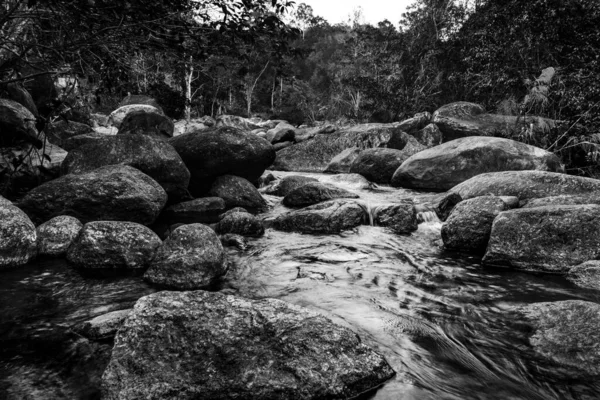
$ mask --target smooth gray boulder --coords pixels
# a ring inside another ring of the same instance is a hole
[[[34,225],[26,214],[14,205],[5,203],[0,205],[0,269],[8,267],[13,267],[26,264],[34,258],[37,254],[37,233]]]
[[[282,231],[316,234],[338,233],[342,231],[354,228],[362,224],[368,217],[363,207],[359,204],[348,200],[338,199],[320,203],[301,209],[279,215],[272,223],[272,228]]]
[[[417,210],[412,202],[406,202],[404,203],[376,207],[374,214],[374,225],[379,226],[390,228],[394,233],[401,234],[406,234],[418,230]]]
[[[157,113],[161,114],[163,113],[161,109],[149,104],[139,104],[129,104],[121,106],[110,114],[108,118],[109,125],[119,128],[124,120],[128,114],[132,112],[141,111]]]
[[[227,272],[227,266],[225,260],[225,256],[221,242],[213,230],[202,224],[191,224],[181,226],[174,230],[159,248],[154,259],[145,274],[144,279],[149,282],[162,287],[180,290],[192,290],[208,288]]]
[[[359,174],[363,176],[367,179],[372,182],[384,184],[389,184],[395,172],[405,160],[409,159],[409,154],[401,150],[382,148],[364,149],[360,152],[352,164],[349,172]]]
[[[152,97],[146,95],[140,94],[129,94],[128,96],[124,97],[120,103],[119,102],[119,107],[130,105],[149,105],[154,107],[162,111],[161,107],[157,100]]]
[[[257,237],[262,236],[265,230],[261,220],[248,212],[238,211],[236,212],[227,212],[225,216],[221,218],[214,230],[219,234],[235,234],[244,236]]]
[[[508,266],[519,269],[544,272],[565,273],[573,266],[591,260],[600,259],[600,205],[572,205],[570,206],[549,206],[526,209],[519,209],[507,211],[498,215],[493,223],[488,247],[482,262],[487,265]]]
[[[350,399],[376,388],[394,375],[394,371],[382,356],[366,346],[354,332],[332,322],[318,313],[275,299],[252,300],[203,291],[183,292],[170,292],[164,291],[140,298],[117,335],[110,362],[102,377],[103,400],[138,399],[156,400],[170,398],[182,400],[203,399],[223,400],[228,399]]]
[[[141,271],[149,265],[161,243],[160,239],[152,230],[138,223],[118,221],[96,221],[86,223],[77,237],[67,251],[67,260],[76,267],[87,270],[109,269],[114,270]]]
[[[420,152],[407,159],[395,172],[391,181],[393,186],[435,191],[445,191],[477,175],[490,172],[524,170],[535,170],[555,172],[564,172],[564,168],[557,156],[552,153],[533,146],[507,139],[491,137],[474,136],[453,140]]]
[[[304,207],[330,200],[342,198],[356,198],[360,197],[356,194],[329,184],[318,182],[309,182],[290,192],[282,199],[282,204],[288,207],[295,208]]]
[[[37,240],[38,254],[41,256],[57,257],[65,255],[68,249],[78,236],[83,226],[83,225],[77,218],[69,216],[58,216],[40,225],[36,228],[37,234]]]
[[[265,200],[256,188],[247,180],[238,176],[230,175],[225,175],[217,178],[214,182],[208,193],[210,196],[223,198],[226,208],[242,207],[253,213],[257,213],[266,210],[267,204]]]
[[[323,172],[336,174],[343,173],[349,173],[352,165],[362,150],[357,147],[351,147],[342,151],[338,154],[334,156],[325,168]]]
[[[114,220],[130,221],[148,225],[154,222],[167,201],[167,195],[163,188],[151,178],[137,169],[122,165],[115,165],[100,168],[88,173],[67,175],[41,185],[27,193],[19,202],[19,207],[25,211],[35,223],[42,223],[56,216],[69,215],[78,218],[82,223],[101,220],[109,221]]]

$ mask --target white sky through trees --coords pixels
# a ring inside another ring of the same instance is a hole
[[[414,2],[414,0],[296,0],[296,6],[302,3],[306,3],[312,7],[315,16],[321,16],[331,24],[346,22],[355,9],[361,6],[365,23],[375,24],[387,18],[392,24],[397,26],[403,12],[405,12],[407,6]]]

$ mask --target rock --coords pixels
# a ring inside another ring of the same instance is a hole
[[[442,132],[439,129],[436,124],[430,124],[418,131],[411,134],[413,135],[418,142],[422,144],[428,148],[436,146],[442,144],[443,138]]]
[[[600,305],[591,302],[579,300],[567,300],[563,301],[536,303],[524,306],[520,310],[532,325],[534,330],[529,340],[532,346],[538,354],[553,362],[565,367],[560,370],[562,378],[583,379],[600,376],[600,355],[597,350],[600,339],[598,328],[600,321]]]
[[[84,225],[79,235],[67,251],[67,260],[78,268],[89,270],[105,269],[135,271],[141,271],[149,265],[161,243],[160,238],[150,229],[142,225],[133,222],[111,221],[94,221]]]
[[[58,216],[44,223],[37,227],[37,242],[38,254],[41,256],[49,256],[53,257],[64,256],[71,245],[77,237],[82,229],[83,225],[78,219],[70,216]]]
[[[274,128],[268,131],[266,138],[273,144],[284,142],[295,142],[296,128],[288,123],[286,122],[281,122]]]
[[[393,124],[366,124],[352,127],[328,134],[318,134],[314,138],[284,149],[277,152],[277,157],[271,169],[289,171],[322,172],[333,158],[347,148],[354,147],[361,149],[380,147],[392,148],[401,150],[405,148],[409,140],[424,148],[413,138]]]
[[[376,208],[374,218],[374,224],[378,226],[387,227],[397,234],[404,234],[409,233],[418,229],[417,212],[413,202],[406,202],[406,203],[382,206]]]
[[[267,204],[265,200],[255,187],[247,180],[238,176],[230,175],[223,175],[215,180],[209,192],[209,196],[219,197],[224,200],[226,208],[243,207],[254,213],[266,210]]]
[[[247,246],[247,242],[245,237],[237,234],[220,234],[219,238],[221,242],[224,247],[235,247],[241,250],[245,250],[246,246]]]
[[[258,187],[261,188],[265,187],[273,182],[277,180],[277,179],[271,172],[267,171],[264,172],[259,179],[259,183]]]
[[[421,112],[423,113],[418,113],[413,117],[409,119],[403,121],[398,124],[398,128],[403,131],[411,134],[424,128],[430,123],[432,116],[429,112]]]
[[[443,196],[437,203],[434,207],[434,211],[438,217],[442,222],[447,220],[448,217],[456,205],[462,201],[462,197],[458,194],[453,192],[449,192]]]
[[[370,181],[376,183],[389,184],[394,173],[409,156],[404,151],[400,150],[384,148],[363,149],[359,154],[351,166],[350,173],[357,173],[363,176]]]
[[[45,130],[48,140],[53,144],[65,148],[65,144],[68,140],[68,139],[82,135],[102,136],[99,134],[94,132],[92,128],[88,125],[81,123],[70,121],[66,121],[62,119],[50,124],[47,124]]]
[[[596,192],[591,192],[575,195],[561,195],[530,199],[526,201],[522,208],[530,208],[553,205],[569,205],[592,204],[600,205],[600,195]]]
[[[291,231],[315,234],[325,234],[338,233],[342,231],[354,228],[358,226],[368,219],[365,211],[362,206],[355,202],[351,201],[338,199],[320,203],[302,209],[289,212],[278,216],[273,222],[273,228],[282,231]]]
[[[275,299],[252,300],[202,291],[189,292],[160,292],[141,298],[117,335],[110,362],[103,376],[103,398],[107,400],[131,398],[156,399],[176,398],[181,400],[201,398],[210,399],[349,399],[376,388],[395,374],[382,356],[365,345],[355,333],[312,311]]]
[[[99,113],[90,113],[90,118],[92,122],[92,126],[110,127],[109,126],[109,117],[106,115]]]
[[[197,119],[193,119],[189,121],[183,120],[177,121],[174,125],[174,129],[173,136],[177,136],[197,131],[208,129],[210,127]]]
[[[162,114],[162,110],[158,108],[151,105],[137,104],[128,104],[120,107],[114,111],[109,115],[109,124],[114,127],[119,128],[127,115],[132,112],[139,111],[146,111],[146,112]]]
[[[108,137],[79,147],[70,152],[62,163],[61,169],[63,174],[78,174],[90,172],[101,167],[111,165],[126,165],[136,168],[152,178],[166,191],[171,201],[189,198],[187,190],[190,179],[190,174],[181,158],[175,150],[169,143],[144,135],[120,135]]]
[[[369,181],[361,175],[354,173],[343,173],[341,174],[332,175],[320,178],[325,182],[333,184],[347,189],[356,190],[368,190],[373,189],[377,186]]]
[[[287,142],[280,142],[273,145],[273,147],[275,151],[279,151],[285,148],[292,146],[294,143],[290,141],[285,141]]]
[[[600,290],[600,260],[590,260],[573,267],[567,272],[566,277],[567,279],[576,285],[582,287],[596,290]]]
[[[65,215],[74,216],[84,223],[97,220],[121,220],[137,222],[143,224],[152,224],[166,203],[167,196],[164,190],[153,179],[136,169],[128,166],[115,165],[100,168],[88,173],[75,175],[67,175],[39,186],[26,194],[19,203],[19,207],[23,209],[35,223],[42,223],[56,216]]]
[[[36,244],[37,236],[35,227],[27,215],[18,208],[10,204],[0,204],[0,268],[13,267],[27,264],[30,261],[37,255],[37,246]]]
[[[199,197],[205,195],[215,179],[222,175],[236,175],[255,183],[265,170],[273,163],[276,155],[272,145],[264,139],[232,127],[221,127],[185,134],[169,140],[181,157],[191,173],[190,190],[194,196]]]
[[[555,122],[548,119],[537,117],[506,116],[506,115],[487,114],[482,106],[473,103],[463,102],[456,102],[443,106],[434,112],[432,122],[436,124],[442,132],[444,136],[444,141],[470,136],[507,136],[511,133],[533,129],[533,134],[540,133],[544,133],[547,128],[555,126]]]
[[[36,76],[31,79],[24,82],[24,85],[31,95],[40,114],[47,117],[54,109],[56,105],[52,104],[58,99],[58,93],[54,81],[54,75],[49,72],[48,73]],[[37,74],[44,71],[38,69],[34,69],[30,72]]]
[[[0,206],[11,205],[13,205],[11,201],[1,196],[0,197]]]
[[[456,205],[445,222],[442,226],[441,233],[442,239],[446,248],[460,250],[478,252],[484,252],[488,243],[494,220],[501,212],[508,209],[507,205],[499,197],[489,196],[483,196],[462,201]]]
[[[25,107],[16,101],[5,99],[0,99],[0,147],[9,147],[21,142],[26,142],[32,144],[37,148],[42,148],[44,136],[38,133],[35,125],[36,121],[36,117]]]
[[[235,207],[231,209],[230,209],[218,216],[219,221],[232,214],[240,212],[243,213],[248,213],[248,212],[245,208],[241,207]]]
[[[264,235],[264,227],[262,223],[258,218],[251,214],[246,212],[234,212],[232,213],[228,212],[225,216],[221,218],[215,229],[218,234],[236,234],[244,236],[258,237]]]
[[[112,339],[116,335],[118,330],[123,324],[125,320],[131,313],[133,309],[127,309],[110,312],[96,317],[83,323],[76,329],[78,333],[92,340],[101,340]]]
[[[207,197],[184,202],[168,207],[165,211],[165,216],[171,224],[180,223],[188,224],[195,223],[211,223],[218,222],[220,214],[224,212],[226,208],[225,201],[219,197]]]
[[[296,189],[305,185],[311,182],[317,182],[319,181],[315,178],[297,175],[290,175],[283,178],[269,189],[264,191],[265,193],[271,195],[284,197]]]
[[[21,143],[12,147],[4,148],[0,148],[0,170],[6,168],[13,173],[10,176],[9,186],[25,191],[54,178],[58,177],[60,173],[60,166],[67,154],[65,150],[46,141],[42,149],[38,149],[34,146],[28,143]],[[18,170],[14,171],[13,160],[20,160]]]
[[[67,139],[62,142],[65,150],[69,152],[79,147],[89,143],[94,143],[106,137],[106,135],[100,133],[95,131],[90,132],[92,133],[74,136]]]
[[[521,201],[530,199],[561,195],[577,195],[596,192],[600,190],[600,180],[544,171],[506,171],[500,172],[480,174],[454,187],[451,191],[459,194],[464,199],[486,195],[505,196],[517,196]]]
[[[342,198],[356,198],[360,197],[356,194],[329,184],[325,184],[320,182],[308,182],[287,194],[282,200],[283,206],[296,208],[299,207],[304,207],[330,200]]]
[[[216,122],[215,127],[230,127],[239,129],[243,131],[250,131],[261,127],[254,123],[249,119],[237,116],[229,115],[221,115],[216,118]]]
[[[144,279],[161,287],[183,290],[191,290],[208,288],[227,272],[224,251],[219,239],[213,230],[203,224],[191,224],[181,226],[173,231],[158,250],[156,255],[149,268],[144,275]]]
[[[600,257],[600,206],[594,205],[576,205],[572,206],[549,206],[526,209],[511,210],[500,214],[494,221],[490,239],[487,250],[482,262],[488,265],[504,265],[526,270],[562,273],[567,272],[571,267]]]
[[[9,99],[10,99],[20,104],[30,111],[33,115],[37,118],[39,114],[37,107],[31,95],[21,84],[17,83],[10,83],[6,85],[6,91],[7,89]]]
[[[519,208],[520,206],[520,202],[518,197],[514,196],[498,196],[506,205],[507,209],[512,209]]]
[[[336,174],[339,173],[349,173],[352,165],[362,150],[357,147],[352,147],[344,150],[340,153],[333,157],[326,167],[323,172]]]
[[[120,102],[119,107],[131,105],[147,105],[152,106],[162,111],[160,104],[153,98],[149,96],[145,95],[131,95],[131,94],[127,96]]]
[[[117,135],[128,134],[135,134],[146,135],[162,139],[167,139],[173,137],[174,131],[174,125],[170,118],[166,117],[162,113],[143,110],[129,112],[121,123]]]
[[[437,191],[445,191],[477,175],[488,172],[523,170],[537,170],[563,173],[564,169],[557,156],[544,150],[512,140],[492,137],[467,137],[454,140],[420,152],[407,159],[394,174],[392,181],[392,186]]]

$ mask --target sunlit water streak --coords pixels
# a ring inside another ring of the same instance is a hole
[[[565,379],[562,368],[543,359],[533,351],[528,342],[531,329],[515,310],[519,306],[530,302],[563,300],[577,298],[598,302],[600,293],[576,288],[559,277],[519,273],[508,269],[482,268],[478,257],[444,251],[440,236],[441,223],[423,206],[419,230],[409,235],[397,235],[382,227],[365,225],[339,235],[307,235],[267,230],[264,237],[250,240],[247,249],[227,248],[230,270],[221,288],[225,292],[255,298],[274,297],[316,310],[355,331],[367,343],[382,353],[398,374],[374,395],[374,399],[457,399],[600,399],[600,385],[594,381],[574,381]],[[129,308],[139,297],[154,291],[139,278],[85,279],[61,261],[51,261],[3,272],[0,287],[0,392],[10,399],[97,398],[99,378],[110,353],[110,343],[87,343],[69,329],[84,320],[116,309]],[[435,195],[382,187],[359,189],[345,185],[356,192],[370,209],[408,199],[425,206]],[[267,196],[274,208],[262,217],[267,221],[288,210],[279,203],[280,198]],[[327,180],[329,176],[311,175]]]

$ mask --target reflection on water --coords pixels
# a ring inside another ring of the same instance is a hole
[[[274,297],[317,310],[358,333],[364,341],[382,352],[398,374],[374,395],[373,399],[558,399],[600,399],[600,384],[592,380],[573,381],[564,378],[561,369],[536,355],[527,342],[531,329],[514,311],[517,306],[530,302],[563,300],[575,298],[598,301],[600,293],[576,288],[559,277],[519,273],[506,269],[481,268],[478,258],[444,251],[441,245],[439,221],[429,215],[413,234],[401,236],[378,226],[363,226],[339,235],[316,236],[280,232],[268,229],[264,237],[250,240],[245,251],[227,248],[231,269],[221,290],[253,298]],[[0,283],[0,392],[10,399],[97,398],[99,377],[108,359],[111,343],[90,343],[80,338],[69,329],[77,323],[112,310],[130,307],[136,299],[153,291],[139,278],[90,279],[82,277],[60,261],[42,263],[3,273]],[[368,205],[389,204],[409,197],[423,204],[433,196],[381,187],[374,189],[354,189]],[[263,217],[268,220],[286,210],[280,205]],[[279,198],[269,198],[275,204]]]

